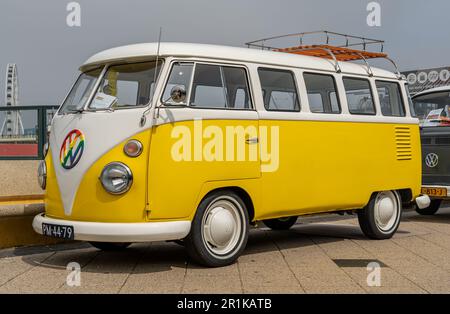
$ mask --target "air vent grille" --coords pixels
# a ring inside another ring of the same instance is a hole
[[[411,160],[412,158],[411,132],[410,128],[408,127],[396,127],[395,130],[396,153],[397,160]]]
[[[450,145],[450,137],[436,137],[435,140],[436,145]]]
[[[431,145],[432,143],[432,138],[430,137],[422,137],[421,140],[422,145]]]

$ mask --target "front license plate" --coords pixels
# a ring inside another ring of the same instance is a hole
[[[426,187],[428,188],[423,188],[421,189],[421,193],[424,194],[431,196],[442,197],[447,197],[447,189],[445,188],[430,188]]]
[[[58,238],[70,240],[74,240],[74,231],[73,226],[63,225],[58,225],[52,224],[42,223],[42,227],[43,235]]]

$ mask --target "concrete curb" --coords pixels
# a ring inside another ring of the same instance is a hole
[[[24,204],[19,199],[9,205],[4,204],[0,205],[0,249],[12,247],[51,244],[62,241],[55,239],[41,236],[34,232],[32,225],[32,221],[34,216],[44,211],[44,204]],[[13,195],[18,196],[40,196],[43,192],[39,186],[36,177],[39,160],[2,160],[0,163],[0,173],[2,173],[2,183],[0,187],[0,201]]]
[[[20,205],[0,206],[0,249],[14,247],[22,246],[41,245],[59,243],[64,241],[41,236],[36,233],[35,232],[32,227],[32,223],[34,216],[44,211],[44,206],[41,204],[34,204],[32,205]]]
[[[26,205],[23,204],[19,205],[6,205],[0,206],[0,219],[7,217],[28,216],[34,216],[44,211],[44,205],[42,204],[32,204]]]

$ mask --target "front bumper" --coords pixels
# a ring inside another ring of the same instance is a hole
[[[74,227],[74,240],[105,242],[147,242],[156,241],[177,240],[185,238],[189,234],[192,222],[188,221],[151,222],[145,223],[107,223],[89,222],[55,219],[47,217],[43,214],[38,214],[33,221],[33,228],[38,234],[43,234],[42,227],[43,223],[58,225],[69,225]]]

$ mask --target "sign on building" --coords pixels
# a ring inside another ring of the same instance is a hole
[[[437,87],[446,86],[450,86],[450,67],[440,67],[442,68],[425,69],[421,70],[407,71],[401,73],[405,76],[408,83],[410,93],[415,94],[422,91]]]

